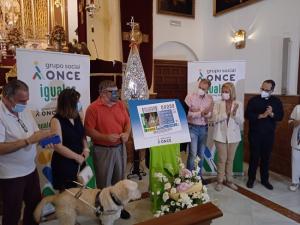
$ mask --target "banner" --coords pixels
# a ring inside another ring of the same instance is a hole
[[[71,87],[76,89],[81,94],[80,101],[84,111],[90,103],[90,61],[89,56],[76,54],[71,54],[56,52],[25,49],[17,49],[16,55],[17,59],[17,73],[18,78],[26,83],[29,87],[29,97],[28,106],[32,111],[32,113],[40,129],[48,129],[50,125],[50,120],[55,114],[57,99],[60,92],[66,88]],[[37,160],[37,164],[39,171],[42,190],[43,194],[47,195],[53,192],[52,186],[51,184],[52,180],[50,164],[52,154],[52,150],[38,148]]]
[[[134,142],[135,149],[140,149],[163,145],[179,143],[190,142],[190,137],[185,112],[182,106],[178,100],[174,99],[169,99],[167,100],[162,99],[158,100],[129,100],[128,102]]]
[[[234,83],[235,85],[237,100],[243,103],[244,101],[244,88],[246,65],[246,61],[195,61],[188,63],[188,93],[191,93],[197,91],[199,82],[201,79],[205,78],[211,81],[211,86],[209,89],[208,93],[213,96],[214,101],[221,100],[221,88],[223,83],[230,82]],[[205,173],[210,174],[216,174],[216,161],[217,157],[214,142],[212,138],[213,136],[213,120],[209,124],[207,144],[205,152],[205,156],[204,167]],[[241,141],[236,152],[234,161],[233,170],[235,175],[243,174],[243,142]],[[243,141],[243,134],[242,139]]]

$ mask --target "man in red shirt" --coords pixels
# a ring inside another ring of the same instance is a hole
[[[86,134],[91,137],[94,145],[93,159],[95,171],[97,187],[101,189],[112,185],[125,178],[126,158],[126,149],[124,149],[123,144],[127,142],[131,129],[129,116],[126,107],[123,102],[119,100],[118,89],[114,82],[109,80],[105,80],[100,83],[99,88],[99,98],[93,102],[91,104],[87,109],[85,119],[85,126]],[[120,217],[126,219],[130,217],[130,214],[123,209]]]

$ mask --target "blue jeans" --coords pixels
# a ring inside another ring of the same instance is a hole
[[[189,124],[189,129],[191,138],[191,142],[189,145],[189,150],[187,162],[187,169],[191,170],[195,170],[194,162],[197,156],[201,159],[198,165],[200,169],[199,175],[201,175],[203,165],[204,153],[205,148],[207,139],[208,127],[207,125],[197,125]]]

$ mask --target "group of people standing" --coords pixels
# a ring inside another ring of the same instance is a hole
[[[97,187],[102,189],[112,185],[125,178],[126,158],[125,144],[128,140],[131,128],[129,116],[125,104],[119,100],[117,85],[112,81],[106,80],[101,82],[99,86],[99,97],[87,109],[84,122],[81,116],[82,107],[80,101],[80,93],[69,87],[60,93],[57,100],[56,113],[50,121],[50,131],[39,131],[31,112],[26,107],[29,96],[29,90],[27,84],[19,80],[13,80],[6,84],[3,90],[0,106],[0,190],[3,196],[3,208],[2,225],[18,225],[24,201],[25,205],[23,216],[23,225],[30,225],[35,224],[33,217],[33,211],[41,199],[41,193],[38,174],[35,163],[36,151],[36,144],[42,140],[55,134],[60,136],[61,143],[49,146],[55,149],[51,161],[53,184],[54,189],[59,191],[76,186],[77,175],[81,167],[90,154],[86,136],[90,136],[94,145],[93,157]],[[131,215],[125,210],[121,210],[121,218],[128,219]]]
[[[129,116],[126,107],[123,102],[119,100],[118,89],[113,81],[102,81],[99,86],[99,97],[86,109],[85,122],[81,116],[82,107],[80,103],[80,94],[74,89],[65,89],[59,94],[57,102],[56,113],[50,121],[50,131],[39,131],[35,121],[31,113],[26,107],[29,96],[28,86],[20,80],[12,80],[4,86],[0,106],[0,188],[3,195],[3,210],[2,225],[17,225],[20,218],[22,205],[24,201],[23,225],[35,224],[33,217],[33,210],[41,199],[39,179],[35,163],[36,145],[43,139],[56,134],[60,136],[61,143],[53,145],[54,151],[51,162],[53,179],[53,187],[59,191],[76,186],[75,182],[80,167],[89,156],[90,152],[87,141],[86,136],[90,136],[94,145],[93,157],[97,187],[101,189],[116,183],[125,178],[126,158],[125,144],[128,140],[131,128]],[[208,120],[212,121],[214,127],[213,138],[218,154],[216,191],[222,191],[224,182],[232,189],[238,189],[233,182],[232,169],[236,150],[241,139],[241,128],[245,118],[249,120],[249,129],[250,159],[249,163],[247,187],[252,189],[256,178],[257,168],[260,162],[261,183],[268,189],[272,190],[273,186],[269,182],[269,164],[274,138],[276,123],[283,119],[283,109],[282,104],[278,98],[272,95],[276,83],[272,80],[265,80],[261,86],[261,94],[250,99],[244,113],[243,104],[236,99],[236,93],[234,84],[230,82],[224,83],[221,90],[222,99],[214,103],[213,98],[208,93],[211,83],[208,79],[202,79],[199,83],[198,92],[187,95],[185,101],[189,109],[187,117],[191,139],[187,162],[187,168],[193,171],[196,156],[200,157],[199,167],[202,169],[208,131]],[[296,106],[289,121],[294,127],[292,139],[293,155],[293,183],[289,188],[295,191],[299,185],[300,170],[297,165],[300,157],[300,106]],[[122,209],[121,218],[129,218],[130,214]]]
[[[246,184],[247,188],[253,188],[256,178],[257,167],[260,165],[260,170],[261,184],[271,191],[273,187],[269,180],[269,164],[274,141],[275,131],[277,122],[283,120],[283,107],[280,99],[272,95],[276,83],[272,80],[265,80],[261,86],[261,94],[253,97],[249,101],[244,112],[242,103],[236,100],[236,93],[234,84],[230,82],[223,83],[221,90],[221,100],[214,103],[212,98],[208,93],[211,83],[206,78],[199,81],[198,92],[187,95],[185,102],[189,108],[187,117],[189,125],[191,140],[187,162],[187,169],[194,169],[194,161],[197,155],[201,160],[198,165],[202,170],[208,132],[208,122],[213,126],[213,138],[217,151],[218,158],[217,169],[217,182],[215,189],[220,192],[223,188],[223,184],[226,180],[226,185],[236,190],[237,186],[233,183],[232,172],[235,153],[241,139],[241,130],[245,117],[249,122],[249,131],[248,136],[250,151],[250,156],[248,172],[248,180]],[[294,127],[293,135],[291,140],[292,148],[292,183],[290,190],[295,191],[299,186],[300,170],[298,164],[300,157],[300,104],[293,111],[289,121]]]

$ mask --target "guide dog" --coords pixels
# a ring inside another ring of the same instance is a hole
[[[137,199],[141,197],[141,193],[138,189],[138,183],[125,179],[112,186],[102,189],[86,189],[74,188],[68,189],[59,194],[43,198],[34,211],[34,217],[36,222],[40,222],[43,207],[48,203],[53,203],[56,210],[56,216],[60,225],[75,225],[77,215],[83,215],[96,218],[99,218],[103,225],[113,225],[114,221],[118,219],[120,216],[121,211],[126,204],[131,200]]]

